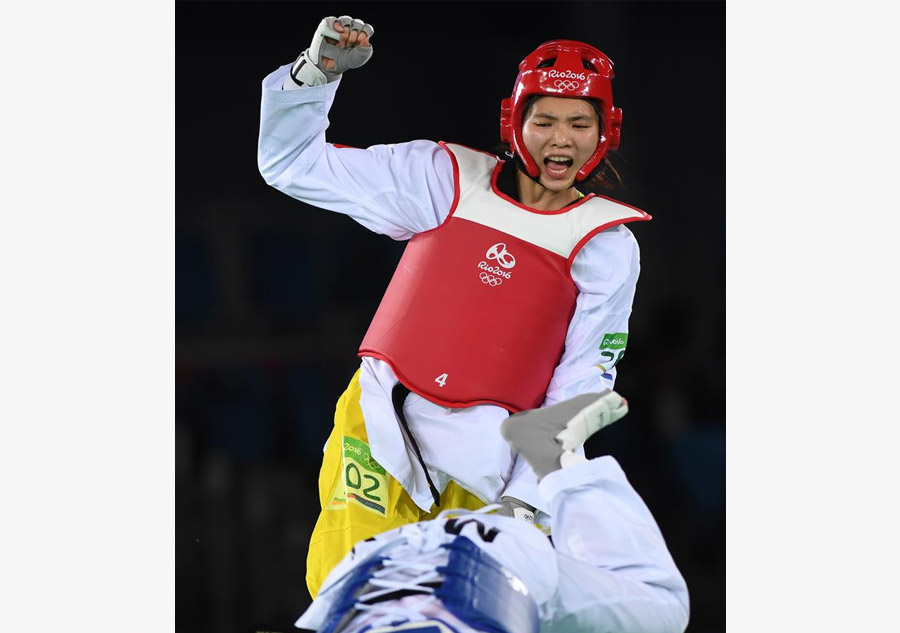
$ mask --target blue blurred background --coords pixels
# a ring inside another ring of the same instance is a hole
[[[287,631],[310,601],[304,583],[306,546],[318,511],[316,481],[321,449],[330,429],[335,402],[358,365],[356,350],[405,245],[367,231],[347,218],[301,204],[266,186],[255,167],[262,77],[303,51],[322,16],[346,13],[375,25],[375,54],[367,66],[346,76],[330,116],[329,140],[356,146],[425,138],[491,149],[497,144],[499,101],[510,93],[519,60],[541,42],[555,38],[581,39],[601,48],[616,63],[615,98],[624,111],[622,143],[615,162],[626,188],[614,196],[655,216],[653,222],[631,226],[641,246],[642,270],[630,325],[628,354],[620,364],[617,388],[631,402],[631,415],[589,441],[588,455],[612,454],[619,460],[656,517],[692,593],[691,633],[715,633],[725,629],[725,260],[725,2],[431,2],[426,12],[419,3],[176,2],[176,627],[180,633]]]

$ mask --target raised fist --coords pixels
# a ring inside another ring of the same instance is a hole
[[[309,47],[298,57],[291,70],[291,77],[297,84],[315,86],[335,81],[347,70],[360,67],[371,58],[373,50],[369,40],[375,31],[372,26],[349,16],[334,17],[329,15],[320,22]]]

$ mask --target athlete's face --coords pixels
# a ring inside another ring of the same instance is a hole
[[[591,103],[583,99],[552,97],[541,97],[534,102],[523,122],[522,135],[527,150],[540,169],[539,181],[542,185],[552,191],[563,191],[573,186],[576,174],[596,149],[599,138],[599,117]]]

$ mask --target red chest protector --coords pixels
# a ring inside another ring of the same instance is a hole
[[[578,291],[570,275],[571,262],[582,246],[595,234],[617,224],[651,218],[644,212],[592,194],[561,210],[543,213],[524,207],[496,190],[496,178],[503,163],[491,155],[457,145],[443,145],[453,159],[457,197],[447,219],[441,226],[411,238],[360,348],[359,355],[380,358],[390,365],[400,381],[412,391],[439,405],[453,408],[492,403],[514,412],[540,406],[563,350]]]

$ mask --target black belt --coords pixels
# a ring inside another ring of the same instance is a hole
[[[417,443],[409,427],[405,416],[403,412],[403,405],[407,397],[411,392],[406,386],[399,382],[394,387],[392,391],[392,396],[393,406],[401,427],[406,439],[411,446],[423,470],[427,482],[436,506],[440,508],[440,495],[433,483],[423,459]]]

